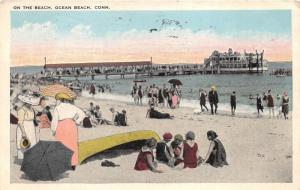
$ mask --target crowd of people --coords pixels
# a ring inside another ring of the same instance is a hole
[[[280,68],[276,69],[273,69],[270,74],[270,75],[283,76],[292,76],[292,69]]]
[[[85,128],[102,125],[127,126],[127,117],[125,109],[119,112],[112,108],[109,110],[112,115],[112,120],[103,119],[99,104],[94,106],[93,102],[90,103],[90,107],[87,109],[81,109],[74,104],[74,98],[67,93],[63,92],[60,92],[55,95],[56,102],[52,105],[47,104],[48,97],[45,97],[38,93],[30,90],[23,90],[11,99],[11,103],[10,124],[17,125],[16,132],[16,141],[17,157],[18,161],[22,161],[25,151],[34,146],[40,139],[40,129],[45,128],[49,128],[56,140],[61,142],[73,152],[72,160],[71,163],[74,170],[78,162],[78,132],[77,127],[81,126]]]
[[[180,85],[171,84],[169,88],[164,84],[161,86],[154,84],[145,87],[139,82],[135,82],[133,86],[131,91],[131,95],[136,105],[143,105],[145,101],[144,99],[147,98],[148,104],[149,106],[154,105],[154,107],[164,107],[172,109],[178,108],[182,99],[182,94],[181,90]],[[284,117],[284,119],[288,119],[289,105],[289,98],[287,92],[285,92],[281,95],[279,94],[275,97],[271,94],[271,90],[268,90],[268,92],[261,95],[256,93],[256,96],[252,94],[249,95],[249,105],[256,105],[257,111],[257,117],[261,117],[265,107],[269,109],[269,118],[279,118]],[[98,84],[83,82],[78,81],[80,80],[76,80],[72,82],[64,81],[60,81],[73,90],[79,94],[84,90],[88,90],[89,94],[94,95],[97,93],[103,93],[107,92],[111,93],[112,89],[112,86],[108,84]],[[217,114],[219,101],[219,96],[215,86],[212,86],[210,91],[208,93],[203,89],[199,88],[199,94],[200,106],[202,113],[204,110],[208,111],[210,110],[211,114]],[[11,78],[14,79],[21,79],[23,80],[18,80],[20,84],[25,85],[31,84],[33,86],[38,85],[40,82],[35,75],[27,75],[17,74]],[[231,114],[235,115],[237,107],[238,98],[239,94],[238,95],[234,90],[229,97],[229,101],[231,109]],[[207,107],[206,102],[209,102],[210,109]],[[65,72],[67,71],[61,68],[60,72]]]
[[[74,104],[74,97],[62,92],[55,95],[56,105],[47,105],[47,98],[36,92],[28,90],[22,90],[16,97],[11,99],[12,103],[10,116],[12,124],[17,124],[16,140],[17,158],[22,160],[24,155],[24,151],[33,146],[40,140],[38,131],[42,128],[49,128],[56,140],[61,142],[67,147],[73,151],[71,163],[74,170],[78,162],[78,132],[77,127],[81,126],[88,128],[104,125],[117,126],[128,126],[128,122],[126,110],[118,111],[113,108],[108,109],[112,116],[111,119],[104,118],[99,105],[95,105],[92,101],[87,109],[81,109]],[[154,172],[162,172],[159,168],[157,162],[161,164],[165,164],[172,168],[178,169],[189,168],[195,168],[202,164],[209,164],[215,167],[221,167],[228,164],[226,160],[226,153],[223,144],[218,140],[216,132],[212,131],[207,131],[207,137],[210,143],[207,153],[203,159],[199,154],[198,145],[195,141],[195,134],[190,130],[184,137],[180,134],[174,136],[169,133],[164,133],[162,141],[158,142],[153,138],[147,140],[138,155],[135,166],[135,170],[150,170]],[[137,105],[143,105],[143,98],[147,96],[149,108],[145,117],[156,119],[174,119],[174,116],[168,113],[163,113],[155,109],[156,107],[174,109],[179,108],[182,95],[180,85],[171,84],[169,88],[164,84],[160,86],[153,84],[144,89],[140,83],[135,82],[133,86],[131,95]],[[263,93],[262,97],[256,93],[256,100],[257,116],[260,117],[266,106],[269,112],[269,118],[275,118],[275,111],[278,109],[277,117],[283,117],[288,120],[289,104],[288,92],[284,92],[282,96],[278,94],[274,97],[270,88],[267,93]],[[204,89],[199,88],[199,97],[201,112],[209,112],[214,115],[218,113],[219,96],[215,86],[211,86],[211,90],[207,93]],[[70,84],[64,84],[75,91],[78,88],[87,90],[93,95],[99,92],[110,91],[110,85],[98,85],[78,82],[75,81]],[[231,109],[231,114],[235,115],[239,95],[233,90],[228,99]],[[255,99],[252,95],[248,98],[253,100]],[[207,101],[210,107],[205,106]]]
[[[173,135],[167,131],[163,136],[163,141],[157,142],[155,138],[148,139],[145,144],[141,149],[139,153],[135,164],[134,169],[140,171],[146,170],[150,170],[153,172],[162,173],[163,171],[159,169],[158,163],[165,164],[170,167],[176,169],[180,170],[186,168],[195,168],[202,164],[209,164],[214,167],[221,167],[228,164],[226,157],[226,152],[224,147],[221,141],[217,138],[218,136],[215,131],[211,130],[207,132],[207,139],[211,142],[206,155],[203,159],[200,155],[198,145],[195,140],[195,133],[191,131],[187,132],[185,136],[185,141],[181,134],[176,134],[173,140]]]
[[[172,109],[178,108],[180,106],[180,102],[182,95],[181,90],[179,85],[172,84],[168,89],[165,83],[162,87],[160,87],[155,84],[148,86],[143,91],[142,85],[135,82],[132,88],[131,94],[134,100],[135,104],[139,105],[143,105],[143,98],[146,93],[148,100],[148,106],[153,105],[157,107],[157,106],[164,107]]]
[[[259,94],[256,94],[256,99],[257,117],[261,117],[261,112],[263,112],[265,106],[266,107],[267,107],[269,111],[269,118],[276,118],[274,117],[280,118],[283,114],[284,118],[284,119],[288,119],[289,105],[289,100],[288,93],[285,91],[281,97],[278,93],[275,101],[275,97],[272,94],[271,90],[269,89],[267,93],[268,94],[264,93],[262,98]],[[212,115],[217,113],[218,104],[219,100],[217,91],[215,86],[212,86],[207,96],[206,90],[200,89],[199,90],[200,107],[202,112],[205,111],[204,108],[205,108],[208,113],[209,109],[206,106],[206,101],[207,97],[210,105]],[[236,93],[237,92],[233,91],[230,96],[229,100],[231,109],[231,114],[234,115],[237,107],[237,98]],[[255,99],[251,93],[249,96],[249,100],[251,101],[255,100]],[[275,107],[277,107],[278,111],[278,113],[275,117]]]
[[[137,105],[142,105],[142,100],[144,93],[148,94],[148,104],[150,108],[146,114],[151,118],[171,118],[169,114],[162,114],[153,109],[157,106],[171,108],[171,109],[178,108],[182,97],[180,88],[176,85],[173,85],[168,89],[164,83],[162,89],[154,84],[146,88],[145,92],[142,90],[142,86],[135,83],[132,90],[132,96],[134,100]],[[257,117],[261,117],[265,106],[269,111],[269,118],[279,118],[284,116],[284,119],[288,119],[289,105],[289,100],[288,93],[284,91],[283,95],[277,94],[276,99],[272,94],[270,88],[267,93],[263,93],[263,98],[257,93],[255,99],[251,93],[249,96],[249,100],[252,101],[256,99]],[[208,93],[204,89],[200,88],[199,91],[200,108],[202,113],[205,109],[208,113],[209,109],[206,105],[207,100],[210,106],[210,111],[212,115],[217,114],[219,100],[219,96],[215,86],[213,85]],[[229,98],[229,101],[231,109],[231,115],[235,116],[237,105],[237,96],[236,91],[232,91]],[[275,107],[277,107],[278,112],[275,117]]]
[[[278,93],[276,98],[277,100],[277,105],[276,102],[275,98],[272,94],[271,90],[269,89],[267,93],[263,93],[263,97],[260,97],[259,93],[258,95],[257,93],[256,101],[258,117],[260,117],[260,112],[264,112],[263,111],[265,105],[268,109],[269,111],[269,118],[276,118],[274,117],[280,118],[283,114],[284,118],[284,119],[288,119],[289,105],[289,100],[288,93],[285,91],[281,97]],[[278,111],[278,113],[275,117],[275,107],[277,107]]]

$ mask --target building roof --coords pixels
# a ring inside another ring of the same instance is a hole
[[[44,65],[44,68],[71,68],[88,67],[106,67],[123,66],[137,66],[152,65],[152,62],[150,61],[136,61],[134,62],[94,62],[76,63],[66,63],[48,64]]]

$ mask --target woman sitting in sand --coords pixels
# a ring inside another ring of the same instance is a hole
[[[112,125],[112,124],[111,122],[107,120],[102,117],[102,114],[100,110],[100,106],[98,105],[97,104],[94,111],[94,115],[93,113],[95,119],[97,123],[97,124]]]
[[[172,158],[170,148],[170,143],[173,137],[171,133],[167,132],[163,134],[163,140],[157,143],[156,152],[156,159],[161,162],[166,164],[170,163],[169,162]]]
[[[156,147],[157,146],[157,142],[156,139],[152,138],[151,138],[147,140],[145,144],[142,148],[138,155],[135,165],[134,169],[140,171],[147,170],[151,170],[152,172],[161,173],[163,172],[157,168],[157,164],[154,160],[154,156],[153,151]]]
[[[128,126],[127,121],[126,111],[124,110],[122,110],[122,113],[120,113],[116,111],[115,110],[114,108],[110,108],[110,110],[112,113],[112,122],[113,122],[115,126]]]
[[[198,146],[196,142],[194,141],[195,137],[195,136],[194,132],[190,131],[186,134],[186,140],[184,143],[183,150],[184,168],[196,168],[198,164],[199,154]]]
[[[228,164],[226,160],[226,154],[225,149],[223,145],[219,139],[217,139],[218,135],[213,131],[211,130],[207,132],[207,138],[210,142],[211,141],[208,152],[205,159],[204,159],[203,163],[208,163],[214,167],[221,167],[224,165],[228,165]]]
[[[82,122],[82,126],[85,128],[89,128],[96,127],[98,125],[97,121],[91,113],[87,110],[83,110],[83,111],[86,115],[83,120]]]
[[[177,134],[174,136],[174,140],[171,142],[170,151],[172,158],[169,162],[169,165],[178,169],[182,169],[184,167],[183,158],[183,136],[179,134]]]

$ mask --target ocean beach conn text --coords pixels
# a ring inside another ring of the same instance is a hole
[[[93,10],[106,9],[110,9],[109,6],[105,5],[85,6],[87,5],[68,6],[49,6],[39,5],[36,5],[32,6],[13,6],[13,9],[16,10]]]

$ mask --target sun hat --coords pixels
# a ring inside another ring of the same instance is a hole
[[[191,131],[189,131],[188,133],[187,131],[186,138],[188,140],[194,140],[195,138],[195,133]]]
[[[214,84],[213,86],[212,84],[211,89],[216,90],[216,86]]]
[[[27,95],[19,95],[18,98],[19,100],[25,103],[35,106],[39,105],[40,98],[39,100],[39,98]]]
[[[167,132],[165,134],[164,132],[163,139],[166,140],[171,140],[173,136],[172,135],[171,133]]]
[[[61,92],[59,94],[58,92],[55,96],[55,99],[58,100],[73,100],[73,98],[69,95],[65,93]]]

